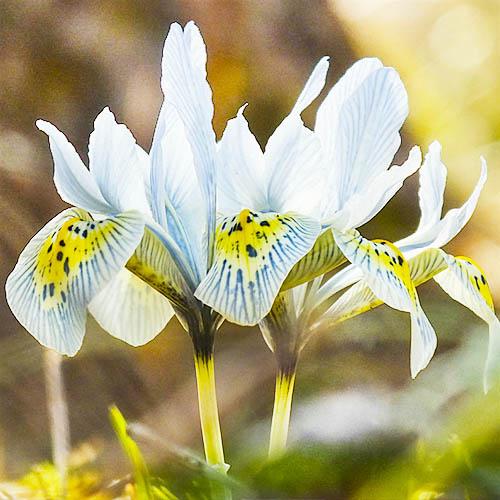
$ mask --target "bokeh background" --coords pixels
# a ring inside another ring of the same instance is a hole
[[[468,255],[482,263],[496,300],[500,297],[500,238],[497,228],[500,205],[500,113],[499,42],[500,6],[497,0],[337,0],[290,1],[264,0],[111,1],[4,0],[0,1],[0,270],[2,284],[27,241],[46,221],[65,207],[52,184],[52,162],[46,137],[33,126],[37,118],[48,119],[64,131],[85,160],[94,117],[108,104],[119,120],[126,123],[142,146],[148,150],[161,100],[159,84],[162,45],[170,22],[196,20],[208,46],[208,75],[214,94],[217,136],[242,103],[249,102],[246,115],[261,145],[288,112],[317,59],[330,54],[329,88],[356,59],[375,55],[399,71],[409,93],[410,115],[403,129],[403,144],[397,159],[402,159],[414,143],[425,149],[435,139],[441,140],[448,177],[446,208],[462,204],[479,178],[479,155],[487,157],[490,176],[473,219],[447,249],[457,255]],[[420,287],[421,300],[440,338],[437,353],[427,370],[412,382],[409,373],[409,317],[383,306],[314,339],[304,351],[300,365],[292,418],[291,454],[273,468],[259,467],[266,447],[273,395],[274,361],[257,330],[224,325],[216,345],[219,401],[227,456],[237,476],[256,494],[308,498],[404,498],[408,494],[447,491],[445,498],[500,498],[500,407],[497,389],[486,397],[482,395],[481,374],[487,346],[487,326],[430,283]],[[70,410],[72,443],[92,464],[104,483],[129,471],[107,419],[108,405],[116,403],[128,419],[147,425],[149,436],[138,440],[151,466],[168,471],[180,459],[172,449],[178,446],[201,451],[190,340],[175,320],[150,344],[135,350],[103,333],[91,319],[83,349],[76,357],[63,362]],[[15,480],[37,463],[51,458],[42,366],[42,348],[19,326],[6,305],[2,285],[0,317],[0,480]],[[395,240],[411,233],[418,223],[417,178],[411,178],[378,217],[363,229],[365,235]],[[312,125],[316,104],[304,116]]]

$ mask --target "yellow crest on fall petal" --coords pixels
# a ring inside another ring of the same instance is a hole
[[[216,240],[216,249],[214,263],[208,275],[202,282],[196,292],[197,297],[232,321],[241,324],[255,324],[268,312],[285,278],[294,264],[310,250],[320,231],[320,225],[313,219],[293,213],[278,214],[273,212],[259,213],[246,209],[234,216],[226,218],[219,227]]]

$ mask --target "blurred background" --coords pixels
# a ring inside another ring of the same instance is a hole
[[[315,63],[324,55],[331,55],[329,88],[357,58],[376,55],[399,71],[409,93],[410,114],[403,130],[403,144],[396,160],[402,160],[414,143],[425,149],[435,138],[441,141],[448,177],[445,209],[463,204],[479,177],[479,155],[487,157],[490,175],[471,223],[446,249],[453,254],[470,256],[482,264],[496,300],[500,295],[500,237],[495,225],[500,209],[500,113],[499,42],[500,6],[497,0],[330,0],[296,1],[258,0],[111,1],[1,0],[0,5],[0,271],[3,284],[23,247],[35,232],[64,207],[52,184],[52,161],[46,137],[33,126],[36,118],[48,119],[62,129],[86,161],[88,139],[95,117],[105,105],[127,124],[143,147],[148,150],[161,100],[159,82],[162,47],[170,22],[196,20],[208,45],[208,75],[215,101],[215,127],[218,137],[242,103],[250,103],[245,114],[262,145],[290,109]],[[430,283],[420,287],[421,301],[439,336],[438,352],[427,370],[412,382],[409,373],[409,317],[383,306],[312,340],[301,358],[292,417],[290,455],[270,468],[259,467],[267,443],[274,386],[274,360],[257,330],[225,324],[218,338],[216,362],[219,400],[227,456],[235,474],[255,495],[288,498],[395,498],[447,491],[445,498],[500,498],[500,409],[498,389],[485,398],[480,380],[487,347],[487,326]],[[116,403],[130,421],[140,421],[149,431],[139,441],[148,462],[176,481],[184,466],[172,447],[186,447],[202,454],[190,340],[175,320],[151,344],[134,349],[107,335],[90,318],[83,351],[63,364],[70,409],[72,442],[105,483],[129,471],[106,417],[109,405]],[[51,458],[42,366],[42,348],[20,327],[5,304],[3,286],[0,309],[0,480],[13,480],[25,474],[34,464]],[[377,218],[362,229],[367,236],[395,240],[413,232],[418,222],[417,179],[414,175]],[[311,126],[317,103],[304,114]]]

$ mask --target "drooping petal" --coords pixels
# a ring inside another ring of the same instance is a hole
[[[196,277],[197,284],[206,271],[206,249],[204,244],[206,223],[205,206],[196,174],[191,147],[186,135],[184,126],[175,108],[167,103],[163,103],[158,120],[151,149],[151,194],[153,215],[155,219],[172,237],[185,254]]]
[[[359,191],[354,193],[341,210],[335,214],[333,220],[324,222],[332,225],[336,228],[341,230],[358,227],[364,224],[373,218],[388,202],[402,186],[404,180],[415,172],[420,167],[421,161],[421,154],[419,146],[415,146],[410,152],[407,160],[400,166],[395,165],[377,175],[370,184],[365,186]]]
[[[183,29],[176,23],[172,24],[166,39],[163,54],[161,83],[166,102],[175,108],[184,125],[186,136],[190,144],[197,176],[204,202],[207,219],[208,251],[208,265],[212,259],[216,222],[216,191],[215,178],[216,174],[215,155],[215,136],[212,126],[213,111],[212,94],[210,87],[206,79],[206,51],[204,42],[198,28],[193,22],[189,22]]]
[[[485,392],[487,392],[496,379],[498,381],[500,377],[500,325],[494,311],[493,301],[486,278],[483,271],[472,259],[465,257],[454,257],[445,253],[445,259],[448,265],[448,269],[434,276],[434,280],[439,284],[448,295],[472,311],[489,325],[489,344],[483,382]]]
[[[149,174],[149,158],[136,142],[132,134],[124,124],[118,124],[112,112],[107,107],[95,118],[94,129],[89,138],[89,169],[97,184],[103,197],[112,208],[114,212],[122,212],[128,210],[137,210],[144,214],[150,214],[150,209],[146,194],[146,185]]]
[[[67,140],[66,136],[50,123],[39,119],[36,123],[37,127],[48,135],[50,147],[52,153],[54,164],[54,182],[57,190],[62,199],[68,203],[85,209],[91,212],[109,213],[111,208],[102,195],[93,177],[81,160],[73,145]]]
[[[174,314],[173,308],[165,297],[127,269],[122,269],[89,304],[89,311],[101,326],[107,332],[133,346],[141,346],[155,338],[164,328]]]
[[[236,118],[229,120],[221,140],[218,144],[217,152],[218,158],[218,211],[225,215],[239,212],[247,207],[257,210],[266,208],[266,177],[263,152],[251,131],[243,114],[245,105],[238,112]]]
[[[401,142],[399,130],[408,113],[408,101],[405,89],[396,71],[390,68],[380,68],[370,72],[357,88],[345,100],[338,112],[338,120],[333,128],[324,128],[324,121],[319,120],[316,127],[316,133],[320,137],[329,170],[327,183],[330,194],[335,192],[335,196],[327,198],[323,208],[325,219],[343,207],[353,194],[371,184],[378,175],[388,168]],[[367,64],[371,69],[375,64]]]
[[[238,215],[224,220],[218,232],[215,261],[213,266],[194,294],[203,302],[231,321],[240,324],[248,325],[255,324],[268,313],[285,278],[294,264],[310,250],[320,232],[320,225],[310,218],[292,213],[283,214],[269,213],[255,213],[245,209]]]
[[[335,301],[323,315],[318,324],[322,328],[333,325],[351,318],[376,307],[383,303],[371,290],[364,280],[361,272],[355,265],[351,265],[336,274],[325,283],[318,292],[316,300],[316,307],[325,302],[338,292],[348,286],[353,285]],[[430,248],[413,257],[408,260],[411,278],[415,286],[426,282],[448,267],[445,258],[446,253],[439,249]]]
[[[33,237],[21,254],[17,263],[6,283],[6,295],[9,306],[20,323],[42,344],[63,354],[74,355],[80,347],[85,333],[86,309],[89,303],[123,267],[140,242],[144,229],[143,217],[138,212],[128,212],[96,222],[85,211],[78,209],[67,209],[57,216]]]
[[[311,250],[295,264],[283,283],[282,291],[296,287],[326,273],[331,271],[346,261],[345,257],[336,244],[332,231],[328,229],[319,236]]]
[[[371,241],[364,238],[355,229],[344,232],[334,232],[337,243],[347,258],[363,272],[364,279],[375,295],[390,306],[396,309],[409,312],[411,317],[411,346],[410,363],[412,378],[428,364],[434,353],[437,343],[435,332],[422,309],[410,273],[410,269],[407,262],[399,250],[391,243],[384,241]]]
[[[477,205],[481,191],[486,181],[487,175],[487,167],[485,159],[481,158],[482,169],[479,179],[469,199],[459,208],[452,209],[439,221],[435,224],[431,224],[424,226],[411,235],[397,242],[396,245],[409,257],[416,255],[423,249],[430,247],[440,248],[446,244],[460,232],[472,215]]]

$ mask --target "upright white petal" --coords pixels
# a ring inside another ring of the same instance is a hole
[[[184,125],[186,136],[191,146],[194,163],[204,202],[207,219],[208,247],[208,261],[211,262],[215,235],[216,188],[215,181],[216,172],[215,159],[215,136],[212,126],[213,111],[212,94],[210,87],[206,79],[206,51],[204,42],[198,28],[193,22],[189,22],[183,30],[177,23],[172,24],[165,43],[163,54],[161,83],[166,102],[175,108]]]
[[[375,58],[365,58],[353,64],[332,88],[318,109],[316,120],[315,131],[321,136],[326,156],[332,158],[334,149],[334,142],[332,139],[337,133],[337,129],[339,126],[339,118],[342,107],[346,101],[359,87],[370,74],[383,67],[381,61]]]
[[[50,123],[39,119],[36,123],[37,127],[48,135],[50,147],[52,153],[54,164],[54,182],[57,190],[62,199],[68,203],[85,209],[92,212],[108,213],[112,210],[109,205],[103,197],[95,180],[80,158],[73,145],[67,140],[66,136]]]
[[[441,160],[441,146],[439,142],[435,141],[429,146],[429,150],[425,157],[424,162],[420,170],[419,183],[419,204],[421,212],[420,222],[417,231],[433,225],[439,222],[442,212],[447,173],[446,167]]]
[[[447,212],[442,221],[439,233],[433,243],[433,246],[438,247],[442,247],[458,234],[470,219],[477,205],[481,191],[487,179],[487,167],[486,160],[481,156],[481,172],[480,177],[469,199],[459,208],[452,209]]]
[[[246,208],[250,208],[257,211],[266,208],[266,191],[265,187],[266,177],[263,152],[251,131],[243,114],[245,105],[238,112],[237,116],[229,121],[217,148],[218,162],[218,172],[217,176],[218,190],[218,211],[224,215],[229,215],[237,213]]]
[[[137,144],[132,134],[124,124],[118,124],[112,112],[107,107],[95,118],[94,129],[89,138],[89,169],[97,184],[103,197],[112,208],[114,213],[129,210],[137,210],[142,213],[148,215],[150,210],[146,194],[147,180],[149,176],[149,158]]]
[[[324,87],[329,64],[329,57],[323,57],[314,68],[295,104],[291,112],[277,128],[269,139],[265,149],[265,170],[267,174],[267,181],[266,206],[258,208],[277,212],[294,211],[317,216],[323,194],[320,189],[323,185],[324,169],[319,139],[309,130],[305,127],[300,116],[301,112],[312,103]]]
[[[292,114],[299,114],[311,104],[318,96],[325,86],[326,78],[329,67],[329,57],[325,56],[317,63],[296,102],[292,110]]]
[[[77,209],[67,209],[52,220],[33,237],[21,254],[17,263],[6,282],[6,295],[9,306],[20,323],[42,344],[63,354],[74,355],[80,347],[85,333],[86,309],[89,303],[124,266],[134,252],[142,237],[144,230],[143,217],[137,212],[129,212],[95,222],[85,211]]]
[[[331,225],[340,230],[359,227],[373,218],[388,202],[402,186],[404,180],[415,172],[421,166],[421,153],[419,147],[415,146],[410,152],[408,159],[400,166],[394,165],[388,170],[384,170],[375,177],[371,183],[362,187],[360,191],[354,193],[341,210],[329,221],[324,221],[324,223]]]
[[[89,304],[89,311],[101,326],[107,332],[133,346],[143,345],[155,338],[164,328],[174,314],[173,308],[165,297],[148,284],[126,269],[122,269]]]
[[[442,219],[435,223],[420,227],[415,233],[395,243],[402,251],[409,258],[430,247],[440,248],[444,246],[460,232],[472,215],[477,205],[480,194],[487,178],[487,167],[485,159],[481,158],[482,169],[479,179],[469,199],[459,208],[451,209]]]
[[[154,217],[163,228],[165,228],[185,254],[197,278],[197,283],[205,273],[206,267],[206,249],[204,243],[206,239],[206,221],[205,206],[196,174],[191,146],[187,138],[183,123],[174,107],[164,102],[161,109],[151,148],[151,200]]]
[[[264,153],[266,170],[269,174],[266,209],[278,212],[295,211],[317,217],[322,198],[323,176],[321,149],[319,140],[311,131],[304,126],[299,115],[293,113],[284,120],[269,139]]]
[[[374,181],[378,175],[388,168],[401,142],[399,130],[408,113],[408,103],[406,91],[396,71],[390,68],[379,68],[371,72],[345,100],[338,111],[338,119],[334,127],[325,128],[326,120],[317,120],[316,132],[320,138],[329,170],[327,181],[328,188],[332,196],[327,198],[323,210],[326,217],[341,209],[354,193],[358,192]],[[376,63],[368,64],[371,70]]]

